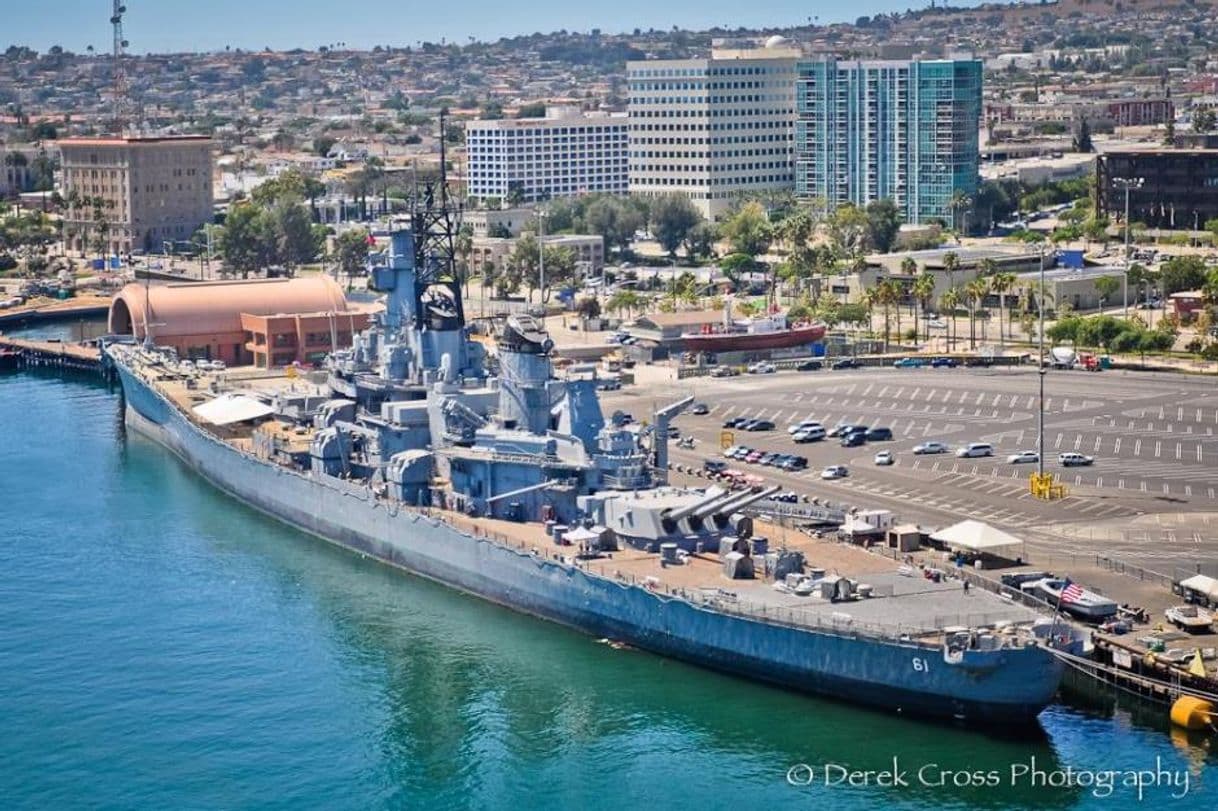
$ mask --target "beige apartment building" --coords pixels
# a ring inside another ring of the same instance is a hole
[[[64,139],[57,143],[61,156],[61,190],[69,205],[65,215],[64,234],[65,250],[83,253],[97,252],[99,235],[104,239],[106,253],[121,255],[137,251],[160,252],[166,243],[188,241],[199,227],[213,219],[213,141],[207,136],[142,137],[144,136]],[[90,201],[101,198],[101,220],[94,219],[98,207]]]
[[[629,192],[651,196],[675,194],[686,196],[711,221],[725,213],[740,194],[794,188],[794,144],[796,63],[802,53],[783,37],[772,37],[764,47],[740,50],[713,49],[709,59],[631,61],[626,65],[629,85]]]

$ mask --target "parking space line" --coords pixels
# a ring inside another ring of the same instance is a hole
[[[1122,438],[1119,436],[1115,438],[1114,455],[1119,454],[1120,450],[1121,442]]]
[[[1156,440],[1155,447],[1155,452],[1154,454],[1157,459],[1161,456],[1161,441]]]
[[[1136,456],[1140,456],[1141,444],[1141,439],[1135,439],[1134,454]]]
[[[1182,447],[1180,443],[1176,443],[1176,456],[1177,460],[1182,459]]]

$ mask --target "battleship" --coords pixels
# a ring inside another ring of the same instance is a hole
[[[757,681],[889,710],[991,726],[1027,724],[1055,697],[1065,667],[1052,648],[1067,643],[1058,625],[988,593],[990,620],[967,625],[944,621],[961,589],[931,582],[893,560],[851,546],[783,537],[752,510],[776,488],[680,487],[668,482],[668,426],[693,400],[687,397],[655,411],[647,427],[603,418],[594,372],[555,372],[554,347],[542,321],[524,314],[501,319],[489,339],[467,323],[453,261],[454,216],[443,183],[425,189],[411,215],[391,229],[388,249],[369,258],[369,288],[383,295],[384,308],[350,346],[333,352],[319,370],[248,379],[231,371],[201,370],[154,342],[109,344],[104,355],[121,382],[127,425],[166,447],[213,486],[254,508],[328,542],[508,608],[577,629],[593,637]]]

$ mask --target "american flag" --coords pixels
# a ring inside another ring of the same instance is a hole
[[[1083,596],[1084,592],[1081,586],[1067,579],[1061,593],[1061,603],[1071,603],[1078,602]]]

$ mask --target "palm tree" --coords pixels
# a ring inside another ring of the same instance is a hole
[[[881,297],[878,285],[863,290],[862,297],[862,302],[867,309],[868,315],[867,323],[869,332],[871,329],[873,312],[876,305],[880,302]]]
[[[951,327],[948,339],[948,352],[952,351],[955,345],[957,310],[961,301],[961,295],[958,289],[951,287],[941,296],[941,307],[950,312],[951,320]]]
[[[959,269],[959,256],[954,252],[947,252],[943,258],[943,266],[948,275],[948,285],[949,289],[955,289],[954,273]]]
[[[918,301],[921,316],[926,325],[926,340],[929,341],[929,321],[926,317],[927,311],[935,290],[935,279],[930,273],[922,272],[916,279],[913,285],[913,297]]]
[[[876,300],[883,307],[884,315],[884,352],[888,352],[891,325],[890,318],[890,306],[899,305],[900,291],[898,284],[889,278],[873,288],[876,292]],[[898,307],[898,334],[899,332],[899,306]]]
[[[976,346],[976,320],[978,310],[988,291],[988,284],[983,278],[977,278],[965,285],[965,294],[969,306],[970,328],[970,350],[974,350]]]
[[[1005,347],[1005,334],[1003,326],[1003,314],[1006,309],[1005,294],[1014,288],[1017,279],[1016,274],[1009,272],[995,273],[989,280],[990,290],[1000,297],[999,317],[1000,345]]]
[[[914,278],[918,272],[917,262],[911,257],[906,256],[901,262],[900,267],[902,275],[909,279]],[[911,311],[911,316],[915,316],[914,309],[914,298],[912,295],[910,299]]]

